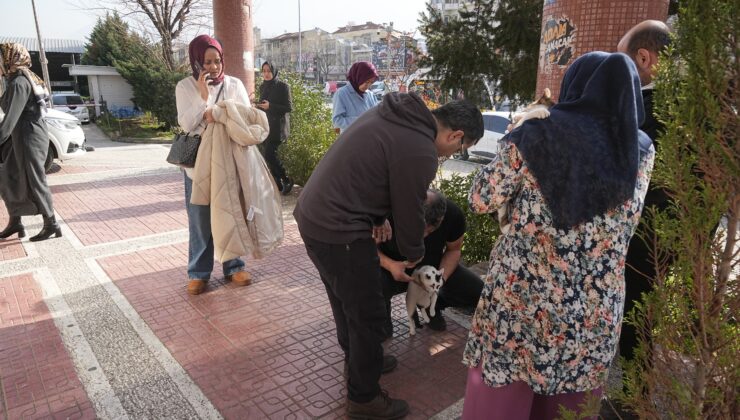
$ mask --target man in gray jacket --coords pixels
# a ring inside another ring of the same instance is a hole
[[[408,413],[408,404],[402,400],[390,398],[378,383],[381,373],[390,372],[398,364],[393,356],[384,356],[382,345],[386,315],[381,269],[374,237],[380,231],[388,216],[392,216],[395,227],[394,236],[400,252],[411,268],[424,257],[424,232],[425,226],[423,206],[427,190],[437,171],[438,157],[449,156],[463,148],[474,144],[483,136],[483,122],[481,112],[469,102],[454,101],[432,111],[428,110],[421,99],[414,94],[393,93],[385,96],[381,104],[363,114],[338,138],[315,169],[299,197],[294,214],[309,256],[317,268],[325,286],[336,324],[338,342],[344,351],[348,375],[348,417],[353,418],[400,418]]]

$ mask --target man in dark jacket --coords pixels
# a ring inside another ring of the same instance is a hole
[[[292,100],[289,86],[277,78],[277,71],[271,63],[265,62],[262,66],[263,82],[260,88],[260,102],[254,106],[266,112],[269,125],[269,134],[262,145],[263,154],[270,171],[283,195],[287,195],[293,187],[293,181],[288,176],[278,156],[278,147],[289,137],[289,114],[292,110]]]
[[[661,153],[657,142],[658,132],[663,128],[653,114],[653,78],[660,53],[670,42],[669,28],[662,21],[648,20],[638,24],[628,31],[618,44],[618,51],[629,55],[635,62],[641,82],[645,114],[645,120],[640,128],[652,139],[657,153]],[[653,255],[656,245],[650,228],[652,221],[650,207],[654,207],[658,210],[664,210],[671,204],[666,191],[651,184],[645,198],[644,209],[637,231],[630,242],[626,259],[625,276],[625,301],[624,314],[628,314],[641,299],[641,294],[651,291],[656,274],[655,259]],[[628,323],[623,323],[620,338],[620,355],[629,360],[633,360],[638,338],[636,328]]]
[[[374,235],[379,234],[388,216],[392,216],[396,227],[393,234],[400,253],[411,268],[424,257],[424,233],[425,225],[423,207],[428,186],[436,174],[439,156],[449,156],[464,147],[474,144],[483,134],[482,114],[469,102],[452,102],[430,112],[416,94],[391,93],[385,96],[381,104],[360,116],[334,143],[314,170],[299,198],[294,214],[308,254],[318,271],[325,286],[336,324],[338,342],[344,351],[348,372],[348,417],[399,418],[409,412],[406,401],[391,398],[381,390],[378,382],[381,373],[391,371],[397,363],[394,357],[383,355],[382,343],[386,316],[381,270]]]

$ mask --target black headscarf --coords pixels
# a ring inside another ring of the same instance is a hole
[[[274,67],[272,63],[267,61],[262,64],[261,68],[267,65],[270,69],[272,73],[273,77],[270,81],[264,80],[260,88],[260,99],[262,100],[268,97],[269,93],[274,87],[276,83],[278,74],[278,68]]]
[[[650,139],[638,129],[645,115],[640,90],[640,81],[634,64],[628,56],[618,53],[592,52],[579,57],[568,69],[562,82],[558,104],[550,109],[550,118],[527,121],[508,136],[508,140],[516,145],[538,183],[556,228],[566,229],[591,220],[596,216],[618,206],[634,196],[640,150],[650,148]]]

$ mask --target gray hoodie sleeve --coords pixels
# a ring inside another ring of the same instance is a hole
[[[423,211],[423,204],[426,198],[426,192],[435,176],[438,164],[436,157],[430,156],[414,156],[394,161],[390,166],[389,171],[391,207],[395,230],[393,234],[401,254],[409,261],[415,261],[423,257],[425,252],[424,245],[424,231],[425,225]]]

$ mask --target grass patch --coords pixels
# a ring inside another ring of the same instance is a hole
[[[147,113],[138,117],[126,118],[117,118],[113,117],[108,114],[100,117],[96,122],[98,126],[110,137],[114,139],[119,137],[147,139],[170,140],[174,137],[174,131],[165,129],[163,124],[158,121],[153,115]]]

